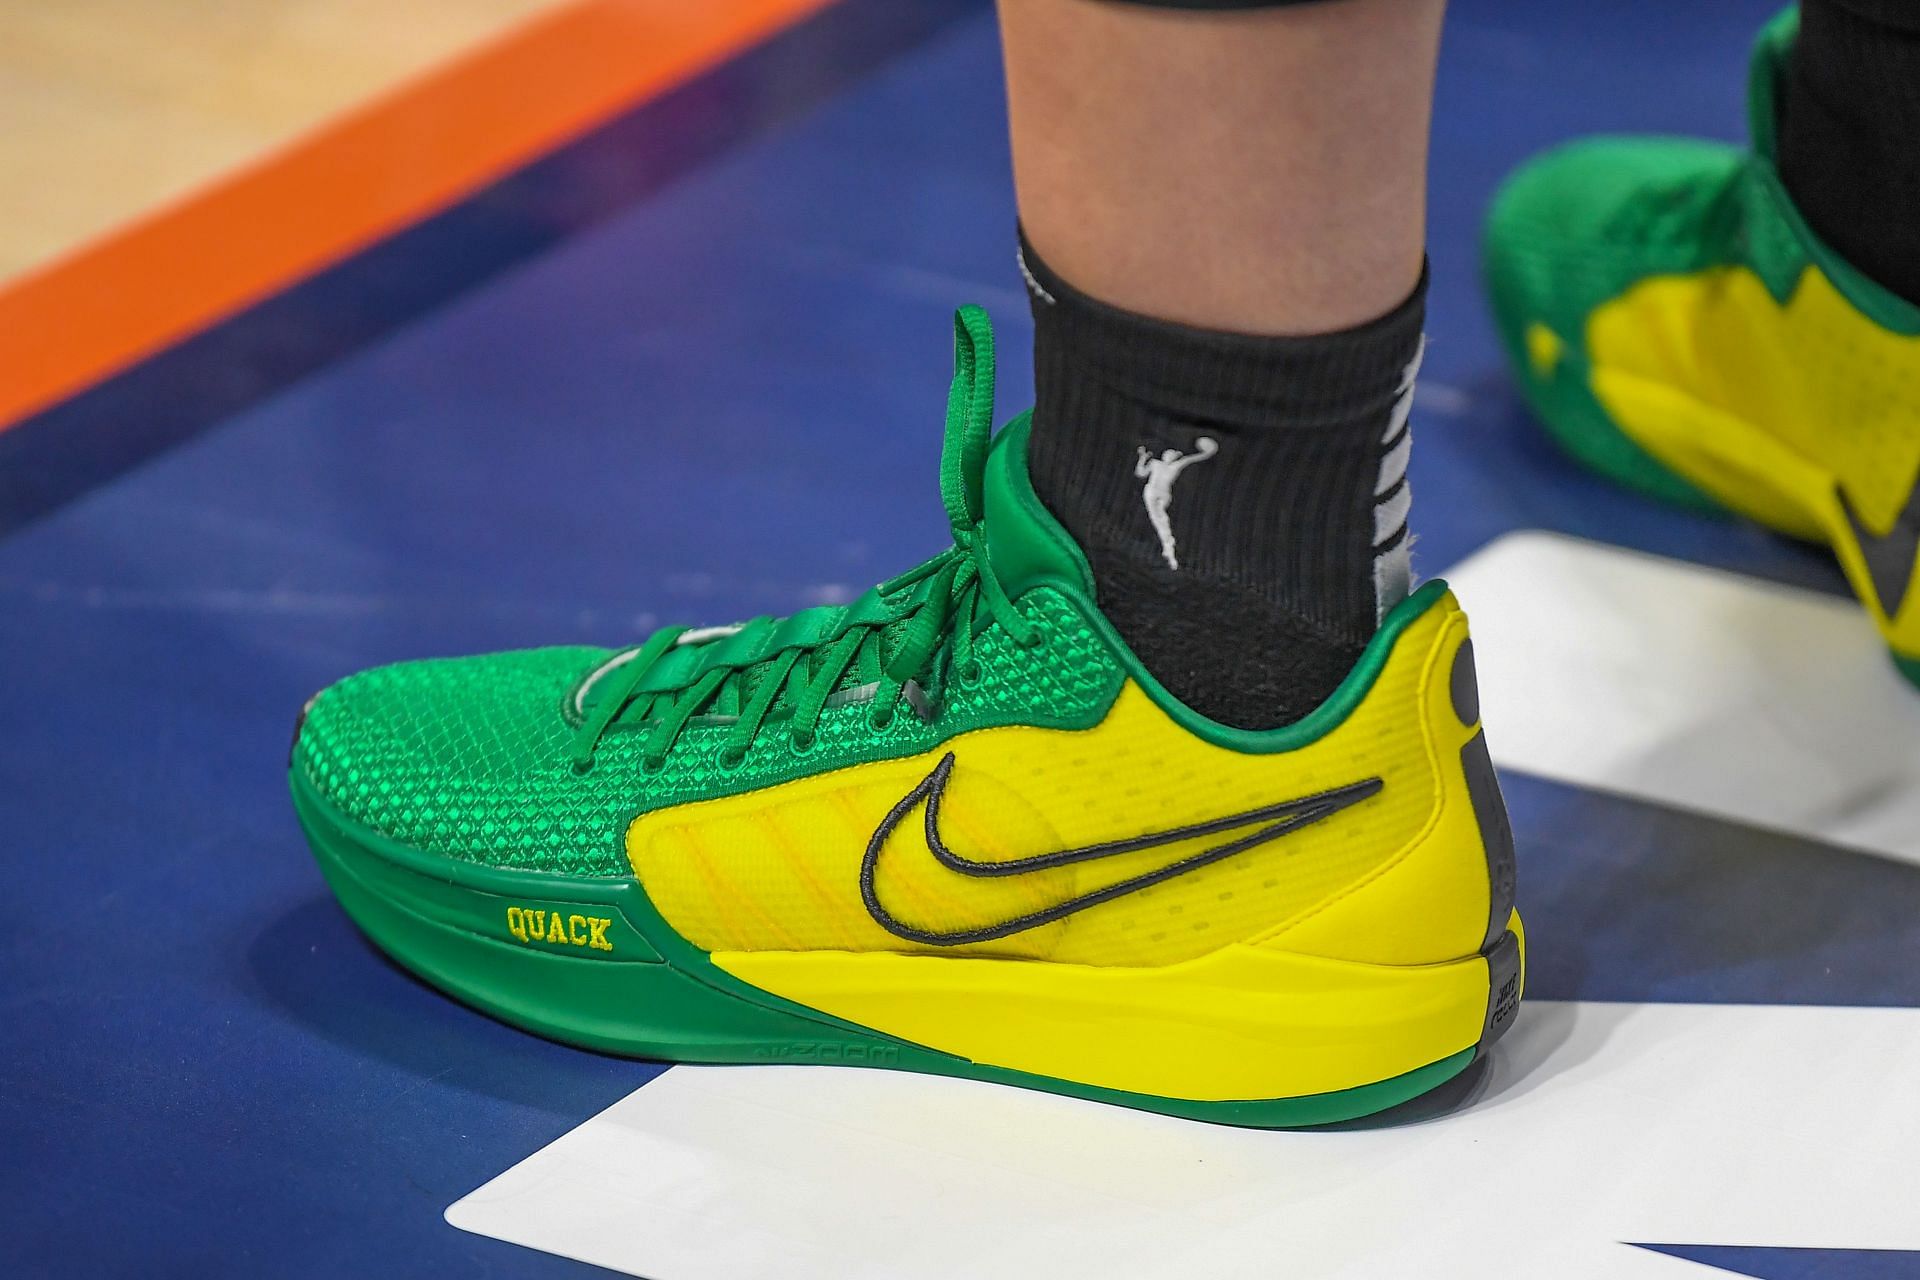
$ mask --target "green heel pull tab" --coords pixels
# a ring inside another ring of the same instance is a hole
[[[1747,83],[1749,136],[1756,152],[1772,163],[1778,152],[1778,110],[1779,86],[1799,32],[1799,13],[1797,5],[1790,5],[1770,19],[1756,38],[1751,50]]]

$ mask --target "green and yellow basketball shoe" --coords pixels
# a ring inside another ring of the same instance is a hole
[[[1830,544],[1906,676],[1920,681],[1920,310],[1860,275],[1814,235],[1794,207],[1774,165],[1777,92],[1797,23],[1791,13],[1769,26],[1758,42],[1751,79],[1752,149],[1664,138],[1594,139],[1537,158],[1512,178],[1496,200],[1486,231],[1486,272],[1500,331],[1525,394],[1551,434],[1575,458],[1611,478],[1660,497],[1730,510],[1790,535]]]
[[[859,1064],[983,1078],[1210,1120],[1271,1127],[1322,1123],[1374,1112],[1429,1090],[1460,1071],[1513,1021],[1523,981],[1511,835],[1481,730],[1467,620],[1442,582],[1429,583],[1394,609],[1346,683],[1306,720],[1272,732],[1238,730],[1200,718],[1169,695],[1129,653],[1097,606],[1086,560],[1028,487],[1023,420],[991,442],[992,350],[984,314],[962,311],[940,480],[953,546],[849,605],[704,630],[669,629],[630,649],[558,648],[376,668],[324,690],[305,709],[289,769],[296,808],[323,870],[347,912],[383,950],[442,989],[513,1024],[579,1045],[671,1061]]]

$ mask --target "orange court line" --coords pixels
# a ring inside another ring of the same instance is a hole
[[[0,431],[72,395],[423,218],[634,105],[660,94],[818,10],[831,0],[574,0],[533,18],[480,48],[418,77],[188,195],[0,286]]]

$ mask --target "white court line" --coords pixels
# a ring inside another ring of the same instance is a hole
[[[1533,532],[1503,536],[1446,575],[1471,617],[1490,749],[1498,765],[1920,863],[1920,693],[1897,674],[1863,608],[1847,600],[1557,535]]]
[[[878,1071],[807,1067],[675,1068],[451,1206],[453,1226],[657,1280],[1116,1280],[1343,1277],[1352,1280],[1483,1280],[1490,1275],[1567,1279],[1701,1275],[1692,1265],[1619,1242],[1920,1249],[1920,1091],[1911,1087],[1911,1064],[1920,1059],[1920,1010],[1541,1003],[1530,1005],[1491,1063],[1483,1097],[1449,1116],[1406,1127],[1327,1133],[1262,1132],[1187,1122],[989,1084]]]

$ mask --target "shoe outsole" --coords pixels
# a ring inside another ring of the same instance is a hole
[[[561,877],[479,865],[407,848],[336,815],[296,769],[290,776],[296,811],[327,882],[358,927],[393,960],[447,994],[510,1024],[561,1042],[620,1055],[687,1063],[801,1063],[901,1069],[1009,1084],[1191,1119],[1258,1128],[1314,1127],[1375,1115],[1431,1092],[1459,1075],[1513,1023],[1523,983],[1524,946],[1518,918],[1487,953],[1487,1014],[1480,1042],[1405,1073],[1339,1090],[1286,1098],[1210,1101],[1136,1093],[982,1064],[857,1026],[766,992],[729,975],[665,924],[635,879]],[[524,944],[498,939],[499,923],[511,909],[542,922]]]

